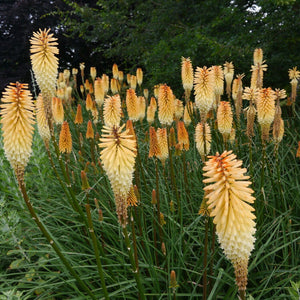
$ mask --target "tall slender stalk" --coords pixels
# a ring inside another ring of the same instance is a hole
[[[18,179],[19,185],[23,198],[30,213],[32,218],[35,222],[44,236],[47,240],[56,253],[71,275],[74,277],[81,289],[85,291],[91,298],[96,300],[97,299],[92,292],[85,283],[84,283],[60,250],[59,247],[43,224],[40,220],[35,211],[33,207],[27,194],[27,193],[23,179]]]
[[[139,294],[139,298],[145,300],[145,294],[141,279],[139,270],[138,270],[136,265],[134,256],[130,242],[128,234],[127,228],[125,225],[123,228],[123,233],[125,242],[128,252],[130,261],[137,286],[137,287]]]
[[[97,240],[94,230],[92,220],[90,208],[90,205],[88,204],[85,205],[86,209],[87,217],[89,228],[89,232],[91,236],[93,244],[94,251],[97,265],[99,277],[100,277],[102,289],[104,294],[105,299],[109,299],[109,297],[105,282],[104,275],[101,262],[99,251],[98,247]]]

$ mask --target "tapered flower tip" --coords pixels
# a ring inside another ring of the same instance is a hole
[[[94,90],[95,100],[98,106],[101,107],[104,102],[105,93],[104,91],[103,82],[101,78],[97,78],[95,81],[94,86]]]
[[[86,138],[89,139],[94,139],[94,132],[92,124],[92,122],[93,121],[89,120],[87,125]]]
[[[43,97],[48,97],[48,92],[50,96],[54,92],[56,83],[56,79],[58,72],[58,59],[55,55],[59,53],[57,46],[57,39],[53,37],[53,34],[50,34],[50,29],[46,30],[45,28],[42,32],[41,28],[38,32],[33,33],[33,36],[30,40],[31,46],[30,50],[31,54],[31,60],[33,71],[35,75],[38,84],[43,94]]]
[[[212,66],[212,70],[214,81],[214,90],[217,96],[218,95],[222,95],[224,90],[224,74],[223,70],[221,66]]]
[[[184,113],[184,109],[183,102],[181,100],[177,99],[175,99],[174,102],[174,115],[176,119],[180,119],[183,115]]]
[[[137,83],[140,87],[143,81],[143,72],[141,68],[137,68],[136,73]]]
[[[59,140],[59,151],[62,153],[71,153],[72,149],[72,140],[71,133],[69,127],[69,125],[67,121],[64,121],[62,125]]]
[[[193,88],[193,80],[194,80],[192,63],[190,59],[191,58],[186,58],[182,57],[181,60],[182,60],[181,67],[181,74],[182,82],[184,90],[186,90],[191,91]]]
[[[158,117],[161,124],[166,125],[171,125],[173,121],[174,112],[175,108],[174,103],[174,96],[172,91],[170,87],[165,84],[160,86],[158,96]]]
[[[233,119],[232,115],[232,111],[230,103],[225,101],[221,101],[217,111],[217,115],[218,129],[223,136],[229,136],[231,131]]]
[[[32,139],[34,128],[33,129],[34,119],[34,106],[31,93],[28,89],[28,85],[17,82],[18,83],[12,83],[6,87],[1,100],[0,111],[2,127],[2,131],[5,154],[17,176],[21,176],[28,162],[31,153]]]
[[[119,72],[118,67],[116,63],[114,63],[112,68],[113,78],[118,79],[119,77]]]
[[[256,48],[254,51],[253,55],[253,59],[254,65],[258,64],[262,64],[263,62],[263,50],[260,48]]]
[[[206,179],[202,181],[209,184],[203,189],[208,192],[206,196],[208,208],[212,210],[210,216],[214,218],[213,221],[216,226],[216,232],[222,248],[227,258],[231,260],[234,266],[236,275],[236,279],[239,290],[245,290],[247,283],[247,267],[250,254],[254,247],[255,217],[253,213],[254,209],[249,203],[253,203],[255,199],[252,195],[253,191],[249,186],[251,183],[248,176],[244,175],[247,170],[241,167],[242,161],[236,159],[236,155],[230,151],[226,151],[220,155],[218,152],[215,156],[210,156],[203,169]]]
[[[104,122],[106,126],[119,126],[121,118],[121,103],[120,96],[118,95],[111,96],[113,97],[108,96],[105,100],[104,104],[104,108],[103,112]]]

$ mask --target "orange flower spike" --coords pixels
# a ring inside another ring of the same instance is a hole
[[[78,104],[77,109],[76,115],[74,123],[77,124],[81,124],[83,123],[82,108],[80,104]]]
[[[161,151],[159,145],[158,146],[158,141],[157,134],[154,127],[151,126],[149,129],[150,143],[149,155],[148,157],[150,158],[154,156],[157,157],[161,155]]]
[[[157,137],[158,145],[160,150],[160,154],[156,156],[160,159],[160,160],[162,163],[164,167],[165,163],[165,162],[169,155],[168,143],[167,136],[167,129],[165,128],[158,128],[157,131]]]
[[[64,110],[63,106],[62,101],[60,98],[56,98],[54,107],[53,112],[53,118],[55,123],[58,124],[62,124],[64,120]]]
[[[61,128],[59,140],[59,151],[62,153],[71,153],[72,149],[72,139],[71,134],[68,123],[67,121],[64,121]]]
[[[179,121],[177,124],[177,132],[178,142],[181,147],[181,151],[184,148],[186,151],[189,150],[189,137],[188,133],[186,129],[183,121]]]
[[[94,132],[91,120],[89,120],[87,125],[86,138],[89,139],[94,139]]]
[[[101,78],[97,78],[94,83],[94,90],[95,100],[98,106],[101,107],[103,105],[104,101],[105,94],[103,86],[103,82]]]
[[[298,143],[298,148],[296,153],[296,157],[299,157],[300,159],[300,140]]]
[[[97,73],[96,67],[90,67],[90,75],[94,83]]]
[[[90,93],[88,93],[86,99],[86,109],[87,111],[91,111],[93,106],[93,103],[92,98]]]

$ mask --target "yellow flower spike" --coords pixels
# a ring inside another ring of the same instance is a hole
[[[71,153],[72,149],[72,139],[71,134],[68,123],[67,121],[64,121],[61,128],[59,140],[59,151],[62,153]]]
[[[136,73],[137,83],[140,87],[142,85],[143,79],[143,72],[141,68],[137,68]]]
[[[124,79],[124,75],[123,71],[119,71],[118,74],[118,79],[120,83],[121,87]]]
[[[93,102],[92,111],[91,109],[93,119],[93,123],[96,124],[98,123],[98,118],[99,114],[96,103],[94,100]]]
[[[42,32],[41,28],[38,32],[33,33],[33,37],[30,39],[31,49],[30,47],[31,57],[31,61],[32,67],[35,77],[43,96],[44,106],[46,113],[47,118],[51,119],[52,116],[51,111],[51,105],[52,97],[54,96],[56,87],[56,81],[58,73],[58,59],[55,55],[59,53],[57,46],[57,39],[53,37],[53,34],[50,34],[50,29],[46,30],[45,28]]]
[[[155,112],[157,109],[157,103],[155,97],[151,97],[150,102],[150,106],[152,106]]]
[[[253,203],[255,199],[252,195],[253,191],[249,186],[252,182],[248,181],[249,177],[244,175],[247,170],[241,168],[242,162],[236,159],[236,155],[230,151],[226,151],[222,154],[217,153],[215,156],[210,156],[203,169],[205,177],[208,177],[202,182],[210,184],[203,189],[208,192],[206,196],[208,207],[211,211],[210,216],[213,217],[213,221],[216,226],[216,231],[219,242],[227,258],[232,262],[235,271],[236,283],[240,292],[244,293],[246,289],[247,283],[248,263],[250,254],[254,247],[255,220],[255,215],[253,214],[254,208],[249,204]]]
[[[138,121],[139,119],[139,111],[138,98],[136,94],[134,89],[131,88],[127,90],[126,95],[126,104],[128,116],[130,120],[134,121]]]
[[[256,48],[254,51],[253,55],[253,59],[254,65],[259,64],[257,63],[262,64],[263,62],[263,50],[260,48]]]
[[[224,74],[223,70],[221,66],[212,66],[211,69],[213,74],[214,82],[214,92],[216,96],[216,100],[215,107],[218,107],[218,105],[220,101],[220,96],[223,95],[224,91]]]
[[[0,111],[2,128],[2,132],[5,155],[14,170],[18,180],[23,180],[24,171],[29,159],[31,152],[32,138],[34,130],[33,126],[34,122],[34,106],[31,93],[28,89],[28,85],[17,82],[16,83],[12,83],[6,87],[1,100]]]
[[[165,84],[160,86],[158,96],[158,116],[159,120],[162,125],[171,125],[173,121],[174,112],[175,108],[174,103],[174,96],[172,91],[170,87]]]
[[[185,91],[185,96],[186,100],[189,100],[191,92],[193,88],[193,80],[194,82],[193,69],[192,63],[190,59],[191,58],[186,58],[182,57],[181,60],[182,60],[181,67],[181,74],[182,84]]]
[[[232,62],[228,62],[226,61],[223,66],[224,66],[224,74],[226,85],[226,93],[229,97],[231,94],[231,86],[234,75],[234,66]]]
[[[93,81],[94,82],[97,75],[97,72],[96,67],[90,67],[90,75]]]
[[[289,69],[289,77],[292,89],[291,92],[291,103],[294,103],[296,99],[297,91],[298,80],[300,79],[300,71],[297,70],[297,67],[292,68],[294,69]]]
[[[206,154],[205,152],[203,134],[203,124],[199,122],[196,127],[195,132],[195,137],[196,147],[203,161],[205,160],[205,155],[208,154],[209,154],[211,146],[211,132],[210,127],[208,123],[205,123],[205,138],[206,150]]]
[[[108,76],[105,74],[103,74],[101,78],[102,79],[102,83],[105,96],[108,92],[109,90],[109,76]]]
[[[114,78],[111,78],[111,84],[110,82],[111,86],[111,90],[112,94],[118,94],[119,90],[118,84],[118,80]]]
[[[147,121],[150,125],[154,122],[155,116],[155,114],[156,110],[152,107],[154,106],[149,105],[147,109]]]
[[[190,113],[192,116],[193,112],[193,104],[194,103],[190,102],[189,103],[185,105],[184,109],[184,113],[183,118],[184,122],[187,127],[191,124],[191,118]]]
[[[148,89],[144,89],[143,92],[143,94],[146,100],[148,100],[149,96],[149,90]]]
[[[120,127],[116,126],[103,126],[99,147],[102,148],[100,155],[102,165],[110,181],[115,198],[117,215],[119,221],[122,226],[126,226],[127,222],[127,197],[131,187],[132,183],[135,162],[136,150],[136,143],[132,136],[128,134],[127,130],[123,132],[124,125]]]
[[[44,105],[43,101],[42,94],[40,94],[37,99],[36,104],[36,117],[38,129],[38,131],[41,137],[44,141],[47,146],[51,137],[50,134],[50,132],[48,122],[46,118],[45,110],[44,109]]]
[[[233,119],[231,106],[229,102],[223,101],[221,101],[217,111],[217,118],[218,128],[219,132],[223,135],[224,141],[226,142],[231,132]]]
[[[275,100],[276,96],[274,91],[270,88],[265,88],[260,90],[259,95],[257,101],[257,113],[258,121],[261,127],[262,131],[262,139],[264,140],[268,140],[269,136],[269,132],[272,121],[273,122],[275,114]]]
[[[57,124],[62,124],[64,120],[64,110],[62,102],[63,101],[59,98],[55,98],[55,97],[53,98],[54,104],[52,108],[54,122]]]
[[[119,95],[115,95],[111,97],[109,96],[105,99],[104,106],[103,114],[104,120],[104,124],[107,126],[119,126],[121,118],[121,102],[120,97]]]
[[[105,94],[104,90],[103,83],[102,79],[98,77],[95,81],[94,86],[94,90],[95,100],[98,106],[101,107],[103,105],[104,101]]]
[[[174,112],[175,110],[174,115],[175,119],[179,120],[182,116],[183,116],[184,112],[183,102],[178,99],[175,99],[174,102]]]
[[[215,97],[214,96],[214,79],[212,71],[211,73],[211,68],[207,68],[205,65],[203,68],[197,67],[195,74],[194,83],[194,85],[195,103],[200,112],[201,120],[203,122],[205,122],[209,111],[212,108]]]
[[[157,156],[160,160],[162,163],[164,167],[165,163],[165,162],[169,155],[168,145],[167,134],[167,129],[165,128],[158,128],[157,131],[157,137],[158,145],[160,150],[160,154],[157,155]]]
[[[138,99],[138,109],[139,119],[141,123],[145,117],[146,103],[146,101],[144,97],[143,96],[139,96]]]
[[[160,225],[163,226],[166,224],[166,223],[163,213],[160,212],[160,218],[159,222],[160,220]]]
[[[131,75],[130,80],[130,88],[134,90],[136,90],[137,82],[137,77],[135,75]]]
[[[116,63],[114,63],[112,68],[113,78],[118,79],[119,77],[119,72],[118,67]]]

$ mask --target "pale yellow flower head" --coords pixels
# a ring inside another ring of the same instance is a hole
[[[59,53],[57,46],[57,39],[53,37],[53,34],[50,34],[50,29],[46,30],[45,28],[42,32],[41,28],[38,32],[33,33],[33,36],[30,40],[31,46],[30,50],[31,54],[31,62],[33,71],[37,82],[43,95],[43,98],[47,116],[47,118],[51,118],[51,100],[55,93],[56,85],[56,80],[58,73],[58,59],[55,55]]]
[[[105,99],[104,106],[103,114],[104,120],[104,124],[107,126],[119,126],[121,118],[121,102],[120,97],[119,95],[115,95],[111,97],[109,96]]]
[[[263,50],[260,48],[256,48],[254,51],[253,55],[253,59],[254,65],[259,64],[257,63],[262,64],[263,62]]]
[[[18,83],[12,83],[6,87],[1,100],[0,111],[2,128],[2,132],[5,154],[16,174],[18,180],[23,179],[23,174],[31,153],[32,139],[34,130],[33,126],[34,122],[34,106],[31,93],[28,89],[28,85],[17,82]]]
[[[207,68],[205,65],[203,68],[197,67],[196,70],[194,80],[194,87],[195,101],[196,105],[200,112],[201,119],[204,123],[205,122],[207,115],[209,111],[212,107],[214,102],[214,79],[212,71],[211,73],[211,68]]]
[[[174,112],[175,108],[174,103],[174,96],[172,91],[170,87],[165,84],[160,86],[159,90],[158,99],[158,117],[161,124],[166,125],[171,125],[173,121]]]
[[[138,121],[139,119],[139,105],[138,98],[136,94],[134,89],[131,88],[127,90],[126,95],[126,104],[128,116],[130,120],[134,121]]]
[[[103,105],[105,96],[105,93],[102,79],[101,78],[97,78],[94,83],[94,90],[95,100],[98,106],[101,107]]]
[[[110,181],[115,197],[116,209],[119,221],[122,226],[125,226],[127,221],[127,198],[132,184],[136,152],[136,142],[131,135],[128,135],[128,131],[122,131],[125,125],[121,126],[103,126],[99,147],[102,148],[100,155],[101,162],[106,173]]]
[[[226,92],[228,96],[231,95],[231,85],[234,75],[234,66],[232,62],[228,62],[226,61],[223,66],[224,66],[224,74],[226,85]]]
[[[181,75],[183,87],[185,91],[187,91],[191,92],[193,88],[193,83],[194,79],[193,72],[193,68],[192,63],[190,58],[186,58],[182,57],[181,60],[182,60],[181,67]]]
[[[253,203],[255,199],[252,195],[253,191],[249,186],[251,183],[248,176],[244,175],[247,170],[241,167],[243,162],[236,159],[236,155],[229,151],[225,151],[222,155],[218,153],[214,156],[211,155],[203,168],[204,176],[208,178],[202,181],[208,185],[203,189],[208,192],[206,196],[208,207],[211,211],[210,216],[213,217],[213,223],[216,224],[216,232],[222,248],[226,256],[232,263],[235,270],[236,282],[240,291],[245,291],[247,284],[248,262],[250,254],[254,247],[255,219],[255,215],[253,214],[254,208],[249,204]]]
[[[183,116],[184,112],[183,102],[181,100],[177,99],[175,99],[174,102],[174,113],[175,119],[179,119]]]
[[[257,101],[257,113],[258,121],[262,129],[262,136],[264,140],[267,140],[269,135],[270,126],[274,119],[275,113],[275,100],[276,96],[274,91],[270,88],[265,88],[260,90],[259,95]]]
[[[231,132],[232,125],[233,119],[231,106],[229,102],[225,101],[221,101],[217,111],[217,119],[219,133],[220,132],[223,136],[226,141]]]
[[[137,83],[140,87],[142,85],[143,79],[143,72],[141,68],[137,68],[136,73]]]

